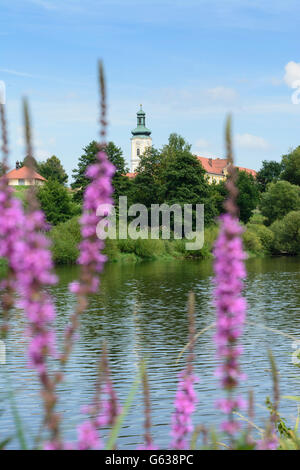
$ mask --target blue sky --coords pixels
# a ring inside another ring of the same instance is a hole
[[[203,156],[224,157],[223,128],[226,112],[233,112],[236,162],[241,166],[259,169],[263,159],[278,159],[292,147],[300,145],[300,104],[293,104],[291,98],[300,83],[300,56],[299,47],[300,3],[296,0],[55,0],[0,0],[0,78],[6,85],[12,163],[24,156],[21,108],[21,99],[24,94],[30,99],[34,129],[35,156],[42,160],[55,153],[60,159],[70,175],[84,146],[98,136],[98,120],[97,59],[103,58],[107,78],[109,113],[109,138],[122,148],[128,161],[130,154],[130,130],[135,127],[137,110],[141,102],[147,115],[147,125],[152,130],[153,144],[159,148],[165,144],[171,132],[178,132],[190,142],[195,153]]]

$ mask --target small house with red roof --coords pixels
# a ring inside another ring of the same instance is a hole
[[[47,181],[46,179],[35,171],[26,166],[19,168],[17,161],[16,168],[12,170],[5,174],[5,178],[8,180],[8,184],[12,186],[16,186],[23,185],[27,186],[42,185]]]

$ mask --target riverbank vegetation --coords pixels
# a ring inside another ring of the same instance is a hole
[[[141,157],[140,164],[134,178],[126,176],[127,170],[122,149],[110,141],[106,148],[108,157],[117,169],[112,181],[117,213],[119,196],[127,196],[129,206],[136,203],[144,204],[150,212],[151,204],[204,204],[205,239],[204,245],[200,250],[190,251],[185,250],[185,240],[107,240],[106,250],[109,261],[136,261],[144,259],[169,258],[210,258],[217,231],[216,222],[219,215],[223,213],[223,203],[227,195],[225,181],[209,185],[204,170],[184,138],[176,134],[171,134],[167,144],[160,150],[153,148],[147,150]],[[255,178],[244,171],[239,171],[236,184],[239,191],[238,200],[240,219],[245,229],[243,237],[245,248],[250,256],[295,255],[300,253],[299,235],[300,187],[300,146],[283,157],[281,161],[263,161],[262,167]],[[86,176],[87,166],[96,162],[97,142],[93,141],[84,148],[73,174],[73,181],[70,188],[66,187],[67,175],[56,155],[43,162],[33,162],[36,169],[49,180],[39,190],[37,195],[50,227],[49,235],[53,243],[52,251],[56,264],[75,264],[78,254],[77,246],[80,239],[78,217],[81,211],[82,197],[89,180]],[[15,195],[26,204],[26,186],[20,186],[15,188]]]
[[[204,246],[198,250],[186,250],[186,244],[189,240],[183,239],[157,240],[145,239],[126,239],[106,240],[105,252],[109,261],[114,262],[118,261],[135,262],[143,260],[152,260],[160,258],[169,259],[207,259],[212,258],[213,245],[218,233],[218,228],[217,224],[212,224],[204,229]],[[275,221],[271,226],[264,225],[265,217],[257,210],[244,227],[243,240],[245,249],[249,257],[257,256],[300,255],[300,211],[292,211],[280,220]],[[78,245],[81,239],[78,216],[71,219],[52,228],[48,235],[52,242],[52,251],[55,264],[75,264],[79,254]]]

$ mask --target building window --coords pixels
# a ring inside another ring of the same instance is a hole
[[[140,149],[137,149],[137,156],[140,156]]]
[[[18,185],[25,185],[25,179],[19,179],[18,181]]]

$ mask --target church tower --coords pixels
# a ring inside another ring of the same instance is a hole
[[[152,143],[151,132],[148,128],[145,127],[145,113],[142,109],[142,105],[140,105],[140,109],[137,113],[137,127],[131,131],[132,135],[131,142],[131,172],[135,172],[139,164],[140,157],[145,151],[147,147],[152,147]]]

